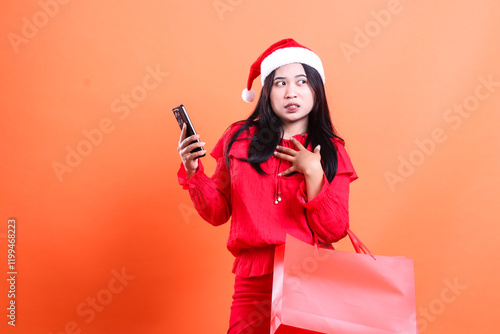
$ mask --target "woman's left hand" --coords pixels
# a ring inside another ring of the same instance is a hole
[[[299,150],[296,150],[278,145],[274,154],[278,158],[290,162],[292,166],[278,175],[284,176],[294,172],[299,172],[306,176],[310,176],[317,173],[323,173],[321,162],[320,145],[316,146],[313,152],[306,149],[299,141],[294,138],[290,139]]]

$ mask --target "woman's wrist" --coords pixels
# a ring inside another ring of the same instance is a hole
[[[318,195],[322,188],[324,183],[324,172],[320,163],[319,166],[312,166],[305,171],[304,172],[307,194],[307,200],[308,202],[315,198]]]
[[[186,169],[187,178],[188,180],[192,178],[191,177],[195,175],[197,170],[197,168],[193,170],[191,169]]]
[[[322,177],[322,176],[324,172],[321,164],[319,161],[319,163],[312,165],[309,166],[303,173],[306,178],[316,178],[320,176]]]

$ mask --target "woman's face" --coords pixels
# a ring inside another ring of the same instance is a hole
[[[308,116],[314,105],[315,96],[313,91],[309,84],[304,68],[301,63],[294,63],[281,66],[275,70],[273,82],[270,94],[271,105],[274,112],[282,121],[284,126],[287,127],[291,125],[300,127],[305,133],[308,123]]]

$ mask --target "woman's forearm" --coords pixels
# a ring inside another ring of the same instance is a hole
[[[321,190],[323,186],[324,180],[324,172],[321,165],[319,165],[310,168],[304,172],[305,181],[306,185],[307,193],[307,198],[308,202],[314,199],[318,195]]]

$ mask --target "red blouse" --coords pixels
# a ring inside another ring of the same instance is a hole
[[[226,145],[239,126],[234,124],[222,137],[210,153],[217,161],[216,170],[211,178],[204,173],[204,168],[200,160],[198,170],[188,181],[182,162],[178,174],[179,183],[188,190],[195,207],[203,219],[215,226],[223,224],[232,216],[227,248],[236,257],[233,268],[233,273],[245,277],[258,276],[271,273],[273,269],[274,251],[275,246],[283,244],[287,233],[309,244],[317,243],[323,247],[331,247],[331,243],[339,240],[345,236],[348,225],[348,207],[349,185],[357,176],[341,139],[334,139],[338,154],[338,167],[336,176],[330,184],[324,175],[324,184],[319,194],[311,201],[307,202],[306,187],[303,174],[297,173],[290,176],[278,177],[277,174],[291,167],[289,162],[273,157],[260,165],[267,175],[261,175],[246,162],[242,162],[237,158],[246,158],[251,134],[256,131],[247,131],[241,134],[238,141],[234,142],[229,155],[230,169],[226,167],[224,154]],[[290,140],[282,140],[281,146],[296,148]],[[307,135],[297,135],[293,137],[303,144]],[[275,204],[278,190],[282,200]]]

